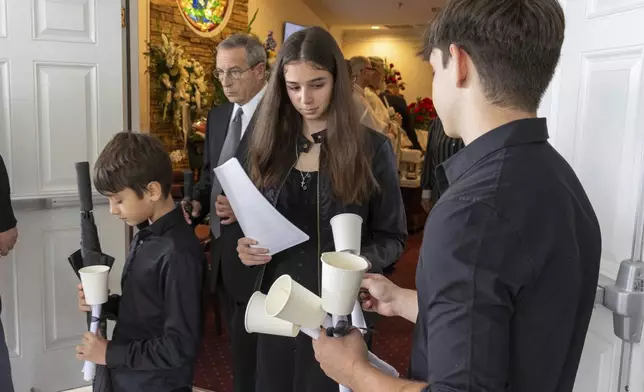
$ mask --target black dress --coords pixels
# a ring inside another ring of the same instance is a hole
[[[263,281],[262,292],[266,293],[275,280],[284,274],[288,274],[299,283],[314,293],[320,295],[319,282],[320,266],[318,236],[318,172],[306,173],[293,169],[289,175],[279,196],[276,207],[278,211],[310,237],[308,241],[275,255],[267,265]],[[260,334],[258,338],[257,365],[256,392],[338,392],[338,384],[326,376],[315,359],[310,336],[300,334],[294,338],[266,335]]]

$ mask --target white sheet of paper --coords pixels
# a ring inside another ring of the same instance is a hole
[[[259,244],[255,247],[268,249],[270,256],[304,242],[308,240],[309,236],[294,225],[278,212],[268,200],[262,195],[249,178],[236,158],[232,158],[218,167],[214,171],[246,237],[256,240]]]

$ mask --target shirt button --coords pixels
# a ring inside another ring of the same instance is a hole
[[[298,267],[302,267],[304,265],[302,263],[298,263]]]
[[[139,244],[143,244],[143,240],[141,240],[140,239]]]

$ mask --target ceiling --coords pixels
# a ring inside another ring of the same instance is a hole
[[[426,24],[443,4],[446,0],[304,0],[302,1],[326,23],[331,26],[338,25],[411,25]]]

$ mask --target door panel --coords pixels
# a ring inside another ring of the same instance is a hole
[[[621,340],[614,335],[612,328],[612,312],[602,306],[598,306],[594,312],[586,339],[583,356],[579,367],[577,379],[575,385],[574,392],[604,392],[617,391],[618,385],[618,375],[621,347]]]
[[[80,235],[79,218],[79,206],[65,201],[66,206],[58,207],[44,206],[40,203],[17,202],[16,215],[19,222],[20,237],[17,246],[8,258],[11,262],[0,262],[0,294],[3,300],[3,312],[2,317],[11,357],[16,391],[27,391],[34,387],[39,392],[52,392],[87,385],[83,380],[81,371],[82,363],[75,359],[74,349],[87,329],[84,316],[77,310],[76,293],[77,278],[67,262],[67,257],[79,248]],[[120,292],[120,277],[125,257],[125,230],[122,222],[110,216],[106,204],[98,204],[96,208],[95,215],[104,252],[117,258],[114,267],[110,274],[110,289],[114,292]],[[34,206],[25,208],[26,203]]]
[[[82,378],[82,363],[75,359],[74,347],[86,329],[84,316],[77,310],[75,287],[78,281],[66,258],[80,246],[80,219],[74,163],[78,161],[95,161],[99,152],[113,134],[123,129],[123,98],[122,33],[120,22],[121,1],[110,0],[0,0],[0,152],[7,166],[12,187],[12,198],[18,222],[19,238],[16,248],[10,257],[0,259],[0,291],[4,306],[2,317],[11,356],[12,369],[17,391],[53,392],[86,385]],[[95,213],[104,252],[117,258],[110,276],[110,289],[119,293],[119,279],[127,247],[125,224],[109,215],[106,204],[97,203]]]

